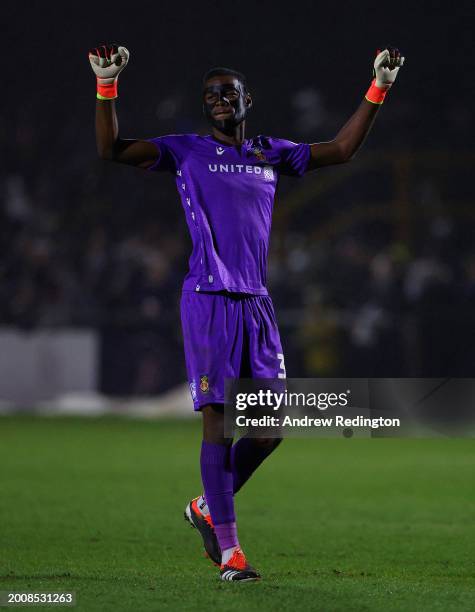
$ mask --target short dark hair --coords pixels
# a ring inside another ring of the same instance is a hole
[[[244,92],[247,92],[247,83],[246,78],[244,74],[236,70],[224,67],[214,67],[206,72],[203,77],[202,84],[203,88],[208,80],[215,77],[220,76],[231,76],[237,78],[243,86]]]

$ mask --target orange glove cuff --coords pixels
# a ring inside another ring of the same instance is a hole
[[[118,80],[116,79],[110,83],[101,83],[99,78],[97,81],[97,98],[101,100],[107,100],[114,99],[118,97]]]
[[[389,88],[385,89],[376,86],[374,78],[365,96],[366,100],[374,104],[382,104],[388,92]]]

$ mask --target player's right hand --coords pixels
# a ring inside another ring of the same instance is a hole
[[[103,100],[112,99],[117,97],[117,80],[120,73],[126,66],[128,62],[130,54],[126,47],[109,44],[95,47],[89,50],[89,60],[92,68],[97,78],[97,97]]]

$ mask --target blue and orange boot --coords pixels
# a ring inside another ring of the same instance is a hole
[[[189,502],[184,511],[184,518],[192,527],[197,529],[201,535],[203,542],[206,554],[216,566],[221,566],[221,552],[210,514],[203,513],[203,509],[206,505],[206,502],[198,503],[201,497],[197,497]]]

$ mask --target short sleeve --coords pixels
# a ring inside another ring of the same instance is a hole
[[[151,171],[167,171],[175,173],[179,167],[186,153],[189,143],[185,135],[168,135],[147,140],[152,143],[157,147],[159,154],[158,158],[153,165],[147,169]]]
[[[295,143],[291,141],[280,139],[272,139],[272,148],[277,152],[279,157],[278,168],[281,174],[292,176],[301,176],[307,171],[310,155],[310,144]]]

